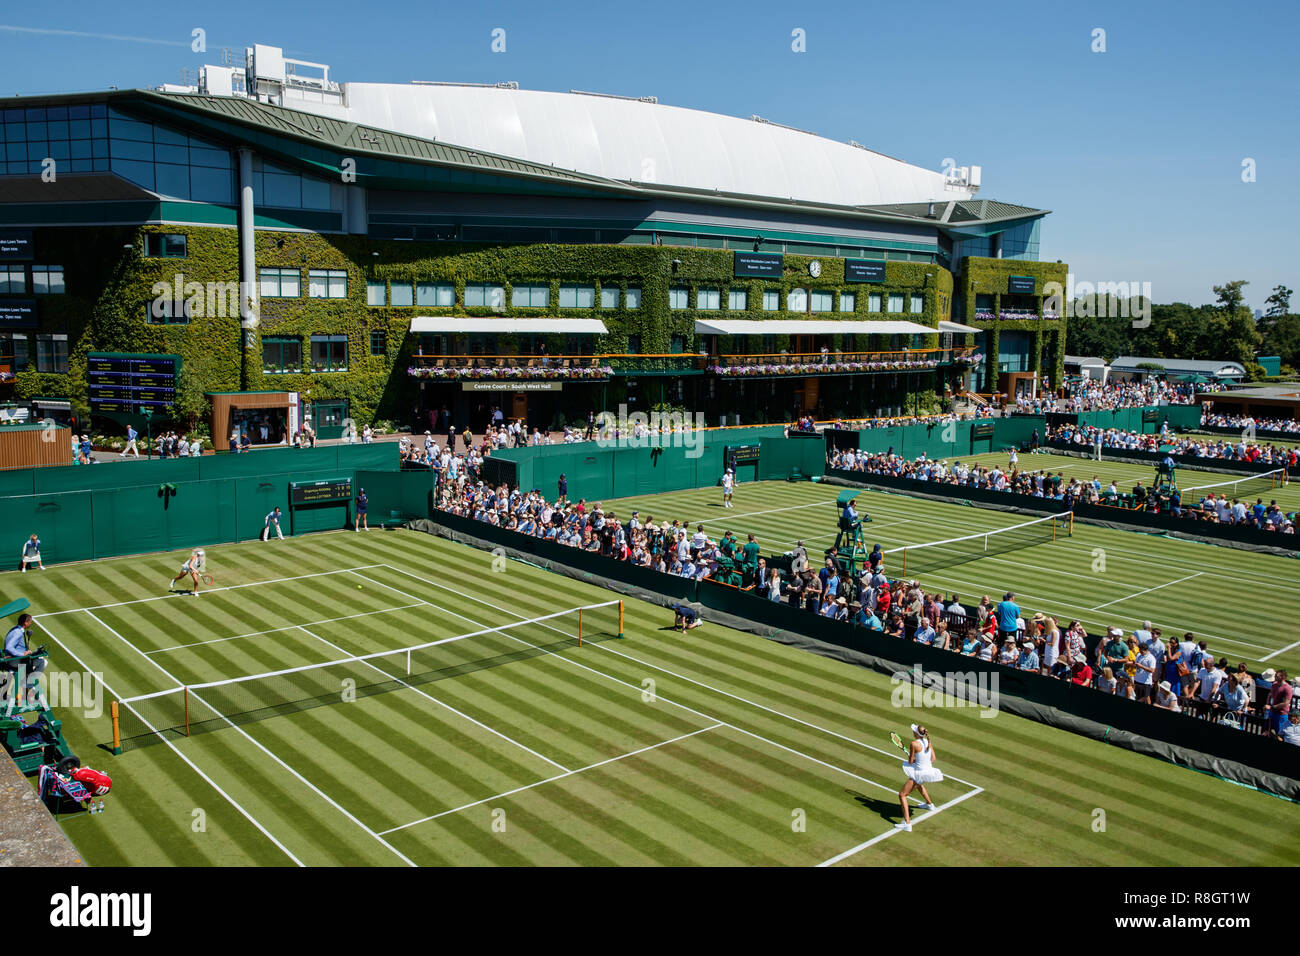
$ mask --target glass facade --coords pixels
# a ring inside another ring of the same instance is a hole
[[[1031,332],[1027,331],[1002,329],[998,337],[998,370],[1006,372],[1024,372],[1030,369]]]

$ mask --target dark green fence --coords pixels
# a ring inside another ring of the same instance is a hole
[[[253,539],[260,535],[266,514],[278,505],[284,514],[282,529],[296,534],[346,527],[351,515],[351,504],[333,504],[290,511],[289,483],[398,471],[397,446],[390,444],[332,446],[313,449],[280,449],[235,455],[38,469],[3,474],[0,484],[12,494],[0,498],[0,521],[15,539],[12,548],[0,548],[0,570],[17,568],[21,541],[34,531],[41,538],[44,563],[84,560]]]

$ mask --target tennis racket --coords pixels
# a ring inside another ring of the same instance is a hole
[[[907,753],[907,749],[904,744],[900,736],[894,732],[890,732],[890,741],[899,749],[905,753]]]
[[[203,584],[210,586],[213,584],[213,578],[211,574],[205,573],[201,573],[199,577]]]

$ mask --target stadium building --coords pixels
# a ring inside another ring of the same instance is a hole
[[[304,413],[327,438],[348,418],[431,428],[445,408],[457,427],[481,431],[494,405],[541,428],[586,419],[588,410],[674,408],[748,422],[933,412],[949,392],[1014,392],[1039,374],[1061,382],[1067,320],[1044,309],[1045,283],[1066,280],[1067,265],[1037,261],[1043,210],[979,197],[980,167],[934,171],[755,116],[745,119],[660,104],[654,99],[520,90],[514,85],[335,83],[327,66],[288,59],[275,47],[248,48],[243,66],[206,66],[194,86],[10,99],[0,113],[0,401],[63,397],[84,412],[92,352],[179,355],[174,412],[193,421],[260,403],[231,393],[263,393],[279,424]],[[221,448],[228,421],[214,421],[214,439]]]

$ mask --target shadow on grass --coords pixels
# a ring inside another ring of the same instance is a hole
[[[854,790],[846,789],[846,793],[850,794],[859,804],[874,812],[884,820],[892,824],[902,820],[902,813],[900,804],[897,799],[893,800],[884,800],[871,797]]]

